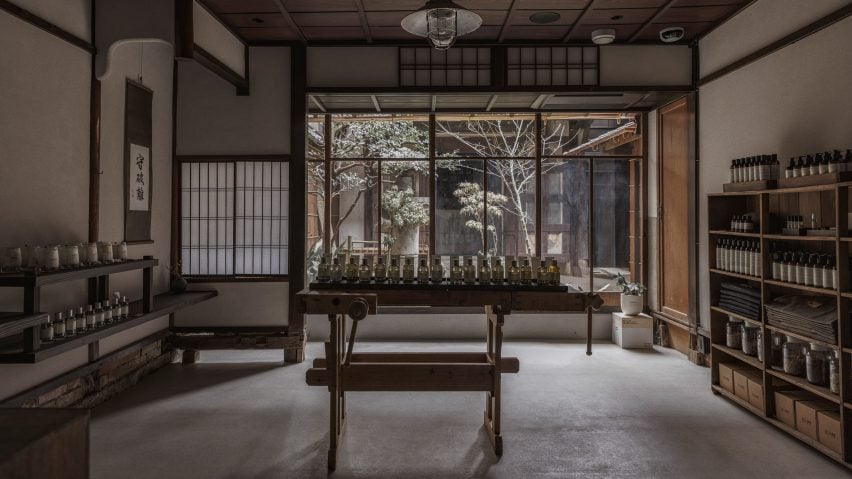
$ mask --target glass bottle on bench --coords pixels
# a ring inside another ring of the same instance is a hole
[[[357,282],[359,274],[359,269],[356,256],[352,256],[349,263],[346,268],[345,278],[347,282]]]
[[[76,335],[76,318],[74,314],[74,309],[69,309],[66,317],[65,324],[65,328],[66,336],[72,336]]]
[[[453,262],[451,269],[450,280],[451,284],[458,284],[462,283],[463,274],[461,266],[459,264],[459,259],[454,257]]]
[[[480,282],[484,284],[484,283],[488,283],[491,276],[492,271],[487,259],[485,259],[480,269],[479,274]]]
[[[398,259],[392,257],[390,266],[388,268],[388,283],[398,283],[400,279],[400,269],[397,263]]]
[[[377,263],[374,268],[374,275],[376,283],[384,283],[387,279],[387,268],[385,264],[384,265],[384,260],[382,256],[378,256]]]
[[[421,259],[418,267],[417,274],[417,279],[418,283],[425,284],[429,283],[430,275],[430,271],[426,259]]]
[[[560,274],[560,270],[558,266],[557,261],[553,259],[547,269],[548,271],[548,276],[549,284],[555,285],[559,285],[561,281]]]
[[[51,321],[50,315],[48,315],[47,320],[43,323],[40,328],[40,341],[43,343],[48,343],[53,341],[54,337],[54,333],[53,324]]]
[[[129,304],[127,300],[126,296],[122,296],[121,305],[121,319],[126,321],[129,317]]]
[[[505,276],[505,269],[500,258],[495,258],[495,263],[491,270],[491,282],[495,284],[502,284],[504,280]]]
[[[326,255],[323,255],[320,263],[317,268],[317,273],[316,278],[317,282],[321,282],[322,283],[330,281],[330,270]]]
[[[65,339],[65,320],[62,312],[58,312],[55,316],[53,323],[54,338],[59,339]]]
[[[96,328],[96,320],[95,313],[91,304],[90,303],[87,307],[85,318],[86,324],[86,329],[89,330]]]
[[[473,258],[467,258],[466,263],[464,267],[463,274],[465,284],[471,284],[475,283],[476,279],[476,268],[473,264]]]
[[[104,325],[104,311],[103,311],[101,306],[101,302],[97,302],[95,308],[95,317],[96,327],[103,327]]]
[[[412,258],[405,258],[405,263],[402,269],[402,274],[403,282],[409,283],[414,281],[414,266],[412,262]]]
[[[433,258],[433,264],[431,270],[431,281],[436,284],[439,284],[443,282],[444,272],[443,266],[441,262],[441,257],[436,257],[438,258]]]
[[[362,263],[359,269],[358,277],[360,282],[365,283],[369,283],[371,279],[372,275],[371,267],[370,266],[369,259],[365,257],[362,259]]]
[[[523,284],[530,284],[532,279],[532,268],[530,264],[529,259],[524,259],[523,265],[520,270],[521,282]]]
[[[520,284],[520,269],[517,264],[517,260],[512,260],[511,265],[509,269],[509,283],[513,285]]]
[[[333,259],[333,262],[330,268],[330,281],[333,283],[337,283],[341,282],[342,278],[342,268],[339,262],[339,257],[335,256]]]
[[[545,260],[541,260],[537,273],[537,284],[542,285],[546,285],[550,283],[548,276],[548,269]]]

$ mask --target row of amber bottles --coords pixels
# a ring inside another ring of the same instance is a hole
[[[379,283],[428,283],[439,284],[447,281],[451,284],[466,284],[481,283],[502,284],[507,282],[511,284],[549,284],[558,285],[560,281],[560,271],[556,260],[551,260],[548,266],[545,260],[540,261],[540,266],[535,271],[528,258],[523,260],[523,264],[519,266],[517,260],[512,260],[508,273],[500,258],[495,258],[493,267],[486,258],[478,269],[473,258],[466,258],[465,263],[461,264],[459,258],[454,258],[447,278],[440,257],[434,258],[432,264],[428,265],[426,259],[419,259],[419,265],[415,266],[413,258],[405,258],[401,268],[396,258],[392,258],[389,265],[385,265],[384,258],[380,256],[374,268],[368,258],[364,258],[359,266],[356,257],[351,257],[348,264],[341,266],[339,257],[334,257],[332,264],[328,264],[327,258],[323,257],[317,270],[316,281],[321,282],[360,282],[364,283],[373,281]]]

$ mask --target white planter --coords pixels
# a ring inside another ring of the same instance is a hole
[[[411,227],[399,231],[391,248],[391,254],[398,255],[419,255],[419,227]]]
[[[641,313],[643,309],[643,295],[631,295],[621,294],[620,301],[622,311],[625,315],[629,315],[633,316]]]

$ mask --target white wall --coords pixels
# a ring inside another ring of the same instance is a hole
[[[667,46],[647,45],[640,46],[626,45],[600,46],[600,84],[604,86],[675,85],[691,85],[691,72],[692,54],[689,46],[671,45]]]
[[[709,298],[705,292],[709,279],[707,233],[707,194],[721,191],[728,174],[730,159],[757,154],[778,153],[781,162],[792,156],[811,152],[852,147],[848,122],[852,99],[848,78],[852,77],[852,49],[848,48],[852,35],[852,17],[846,19],[760,60],[699,88],[699,149],[700,153],[699,182],[700,219],[699,224],[700,257],[699,264],[701,294],[700,307],[702,323],[706,328],[709,323]],[[735,18],[736,22],[718,29],[700,43],[702,63],[714,64],[717,58],[727,57],[725,50],[732,47],[728,40],[737,43],[746,28],[748,38],[765,31],[766,42],[790,32],[778,32],[771,19],[784,17],[795,2],[797,15],[807,18],[818,18],[832,1],[804,2],[761,0]],[[802,25],[790,25],[788,29],[793,30]]]
[[[179,62],[178,110],[177,115],[177,148],[180,155],[211,154],[282,154],[290,152],[290,63],[289,48],[283,47],[251,48],[250,96],[237,96],[231,85],[194,62]],[[258,326],[283,325],[287,323],[288,293],[287,283],[218,283],[209,285],[192,285],[193,288],[216,288],[219,292],[219,297],[178,313],[176,319],[177,326]]]
[[[89,137],[91,54],[5,13],[0,11],[0,44],[4,44],[0,81],[0,144],[0,216],[7,227],[0,229],[0,245],[68,243],[88,240]],[[155,272],[155,293],[166,290],[170,239],[172,46],[160,43],[148,45],[141,64],[145,84],[154,90],[153,147],[154,197],[152,231],[153,244],[130,246],[130,257],[152,254],[163,262]],[[109,72],[102,78],[101,99],[101,154],[102,170],[99,226],[102,239],[115,241],[123,238],[123,146],[124,90],[125,78],[138,78],[140,66],[140,46],[132,44],[113,49]],[[0,398],[11,396],[86,363],[88,358],[86,346],[33,365],[0,365]],[[82,305],[86,298],[84,280],[43,288],[41,310],[51,313]],[[103,340],[99,351],[105,354],[168,326],[168,318],[164,317]],[[131,301],[141,297],[141,271],[111,276],[111,288],[122,291]],[[0,292],[0,310],[19,311],[22,306],[22,292],[4,287]],[[76,11],[66,11],[74,2],[67,2],[62,8],[45,10],[55,15],[58,11],[71,19],[84,15],[88,26],[89,6],[80,4]],[[101,48],[101,54],[106,55],[109,49]]]
[[[61,28],[86,41],[91,41],[91,0],[11,0],[11,2]]]

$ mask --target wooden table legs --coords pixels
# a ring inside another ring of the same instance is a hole
[[[345,340],[345,315],[329,314],[330,328],[330,340],[325,343],[327,377],[330,402],[330,422],[328,460],[328,470],[335,470],[339,445],[345,423],[345,393],[342,388],[340,378],[341,366],[344,359],[343,355]]]
[[[502,350],[504,315],[501,306],[485,306],[487,335],[486,343],[488,360],[493,369],[493,381],[491,390],[486,392],[486,404],[484,418],[484,423],[496,455],[501,456],[503,452],[503,446],[500,425],[501,403]]]

